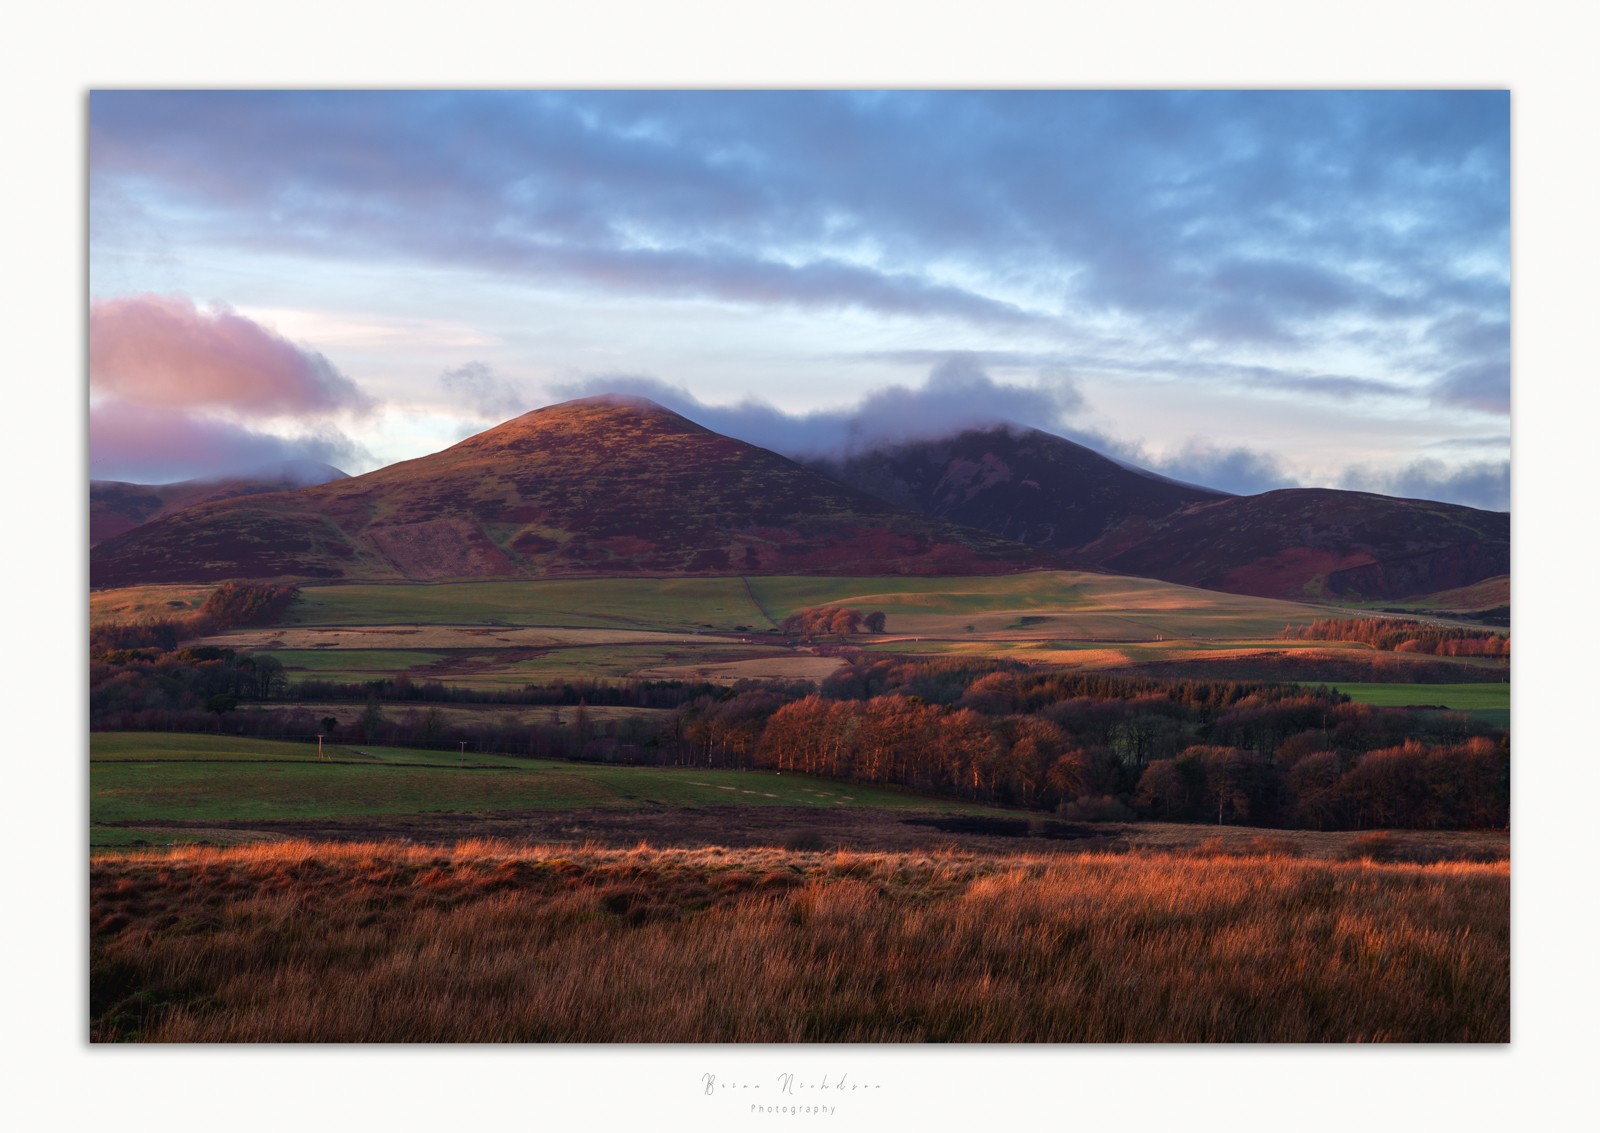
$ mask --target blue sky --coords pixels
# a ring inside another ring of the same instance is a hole
[[[614,389],[651,395],[718,429],[797,454],[1005,419],[1049,430],[1181,478],[1242,492],[1296,484],[1350,487],[1509,507],[1509,96],[1504,92],[223,92],[95,91],[89,105],[91,475],[162,481],[303,454],[359,471],[433,451],[513,414],[568,397]]]

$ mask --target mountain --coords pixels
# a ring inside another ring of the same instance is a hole
[[[1131,520],[1072,553],[1104,569],[1229,592],[1276,598],[1354,600],[1395,599],[1461,587],[1510,572],[1510,515],[1433,501],[1395,498],[1363,492],[1308,488],[1280,490],[1197,505],[1160,518]]]
[[[1005,538],[1042,548],[1069,549],[1085,545],[1132,518],[1162,518],[1186,507],[1227,498],[1226,493],[1176,482],[1116,462],[1084,446],[1032,428],[998,427],[968,431],[942,439],[886,445],[839,461],[815,460],[810,466],[889,503],[929,516],[985,530]]]
[[[332,466],[315,461],[291,460],[268,465],[235,475],[154,485],[115,481],[90,481],[89,537],[91,546],[170,513],[198,503],[310,486],[348,477],[346,473]]]
[[[1055,552],[1075,565],[1255,596],[1297,599],[1365,600],[1399,598],[1468,585],[1509,571],[1509,515],[1456,505],[1329,489],[1287,489],[1242,497],[1181,483],[1113,461],[1083,446],[1037,430],[1016,427],[973,430],[938,440],[887,445],[837,461],[814,461],[812,466],[892,504]]]
[[[236,497],[184,507],[105,541],[91,550],[91,586],[105,587],[164,582],[206,582],[232,578],[415,579],[702,573],[942,574],[989,573],[1053,564],[1053,558],[993,535],[914,515],[761,448],[717,434],[644,399],[603,397],[569,402],[528,413],[435,454],[359,476],[292,491]]]

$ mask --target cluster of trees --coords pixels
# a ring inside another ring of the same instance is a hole
[[[90,628],[90,656],[92,660],[110,652],[134,649],[153,649],[164,652],[173,651],[180,640],[193,638],[232,628],[275,624],[300,592],[293,584],[279,586],[249,582],[227,582],[218,586],[194,613],[181,617],[136,619],[131,621],[103,623]]]
[[[1483,657],[1510,657],[1509,635],[1486,630],[1431,625],[1411,620],[1384,618],[1360,618],[1356,619],[1317,619],[1307,626],[1285,628],[1281,636],[1287,639],[1348,641],[1364,643],[1381,650],[1420,653],[1442,656]]]
[[[1262,682],[1162,680],[1102,674],[1042,672],[996,661],[888,659],[851,665],[805,696],[755,685],[700,699],[679,711],[675,761],[710,766],[802,772],[1063,813],[1335,829],[1368,826],[1491,826],[1504,824],[1509,810],[1509,745],[1502,732],[1461,714],[1419,713],[1355,704],[1334,690]],[[1404,804],[1380,801],[1378,768],[1423,767],[1408,779]]]
[[[209,624],[211,630],[275,624],[298,595],[298,587],[294,585],[274,585],[240,581],[222,583],[208,596],[198,612],[198,618]]]
[[[147,648],[108,650],[91,662],[89,701],[91,727],[127,727],[120,722],[146,709],[207,714],[230,711],[243,701],[270,701],[285,698],[291,689],[280,662],[266,654],[241,654],[229,649],[200,646],[169,651]]]
[[[886,616],[881,610],[864,613],[854,608],[839,606],[822,606],[805,608],[784,618],[779,624],[779,631],[808,641],[818,637],[854,635],[863,628],[870,633],[884,633],[886,624]]]
[[[1159,820],[1277,825],[1317,829],[1388,827],[1441,829],[1498,827],[1509,823],[1509,742],[1480,735],[1455,743],[1427,743],[1411,738],[1397,745],[1363,753],[1320,751],[1300,756],[1289,753],[1271,756],[1232,747],[1195,745],[1175,757],[1150,763],[1142,775],[1133,799],[1141,814]]]

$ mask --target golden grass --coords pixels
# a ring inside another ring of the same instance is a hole
[[[1506,1041],[1509,1037],[1509,865],[1501,864],[1386,865],[1277,857],[1268,841],[1254,857],[1148,854],[1059,857],[729,850],[527,848],[479,841],[450,848],[298,843],[152,853],[91,860],[91,1033],[94,1040],[197,1041],[905,1042],[910,1041]]]

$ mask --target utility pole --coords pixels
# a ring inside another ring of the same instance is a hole
[[[460,753],[461,751],[460,759],[462,764],[464,765],[464,758],[465,740],[459,741],[460,745]]]
[[[323,734],[319,733],[317,734],[318,748],[318,759],[321,760],[324,758],[323,747]]]

